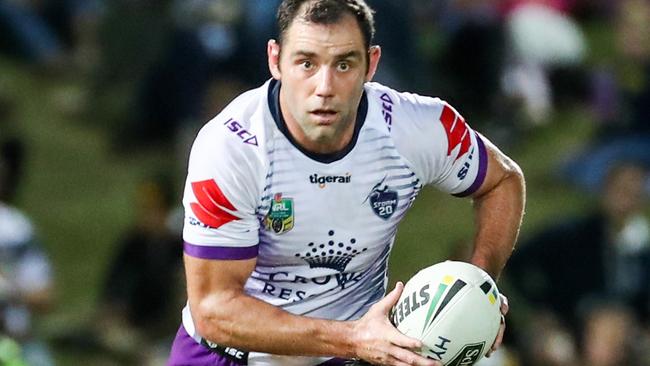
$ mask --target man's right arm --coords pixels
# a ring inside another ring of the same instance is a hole
[[[421,343],[400,333],[389,321],[388,312],[397,301],[404,286],[400,282],[390,294],[369,309],[366,315],[355,321],[338,321],[297,316],[248,295],[244,291],[244,284],[255,267],[256,259],[232,260],[212,260],[193,257],[185,254],[185,263],[190,310],[198,333],[208,340],[218,344],[254,351],[286,355],[329,356],[347,358],[360,358],[380,365],[440,365],[409,350],[421,348]]]

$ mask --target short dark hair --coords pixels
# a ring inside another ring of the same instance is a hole
[[[365,46],[368,49],[372,43],[375,32],[373,10],[366,4],[364,0],[283,0],[279,7],[277,15],[277,22],[279,34],[279,43],[282,44],[283,39],[287,30],[296,17],[303,4],[308,3],[307,7],[300,16],[305,20],[312,23],[321,24],[333,24],[339,21],[346,14],[350,14],[355,17],[363,35]]]

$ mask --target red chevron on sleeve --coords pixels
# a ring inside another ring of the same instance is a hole
[[[471,143],[470,133],[464,119],[449,106],[445,104],[440,119],[444,127],[448,141],[448,148],[447,155],[449,156],[456,146],[460,145],[460,150],[455,160],[456,160],[468,151]]]
[[[203,180],[205,181],[192,182],[191,186],[198,203],[190,203],[191,208],[196,217],[204,224],[214,228],[218,228],[227,223],[238,219],[237,217],[224,210],[224,208],[233,211],[237,211],[232,204],[225,196],[214,180]]]

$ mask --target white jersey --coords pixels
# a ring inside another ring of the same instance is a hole
[[[316,154],[303,150],[290,136],[279,110],[279,82],[272,80],[260,87],[242,94],[200,131],[192,149],[183,201],[186,213],[183,235],[185,254],[210,259],[240,259],[257,258],[256,267],[245,285],[245,293],[292,313],[312,317],[345,320],[357,319],[385,294],[388,258],[394,242],[397,227],[423,186],[429,184],[454,195],[464,196],[476,191],[483,181],[487,170],[486,149],[479,135],[469,128],[461,116],[449,105],[439,99],[398,92],[377,83],[367,83],[357,117],[354,136],[347,148],[336,154]],[[251,352],[248,356],[248,365],[315,365],[327,358],[278,356]],[[183,324],[189,335],[200,342],[187,305],[183,312]]]
[[[28,295],[42,291],[52,284],[52,272],[49,260],[36,240],[33,226],[29,218],[17,209],[4,203],[0,202],[0,333],[5,332],[10,336],[15,336],[27,334],[31,331],[31,312],[26,302],[22,300],[11,301],[11,293],[16,292]]]

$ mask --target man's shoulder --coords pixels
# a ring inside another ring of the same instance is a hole
[[[402,91],[397,90],[377,82],[369,82],[365,84],[365,89],[370,99],[382,103],[389,103],[399,105],[405,107],[409,106],[423,108],[441,108],[447,103],[438,97],[434,97],[420,94],[414,92]]]
[[[368,82],[365,87],[369,102],[374,110],[381,111],[382,116],[390,129],[394,129],[405,132],[419,130],[423,128],[435,128],[439,121],[443,111],[448,104],[443,100],[437,97],[433,97],[410,92],[399,91],[376,82]]]
[[[457,113],[449,104],[440,98],[422,95],[415,93],[399,91],[378,83],[372,82],[365,85],[371,110],[380,113],[393,138],[403,140],[408,145],[412,144],[412,139],[425,138],[429,136],[444,137],[444,127],[442,123],[443,112],[447,109]]]

